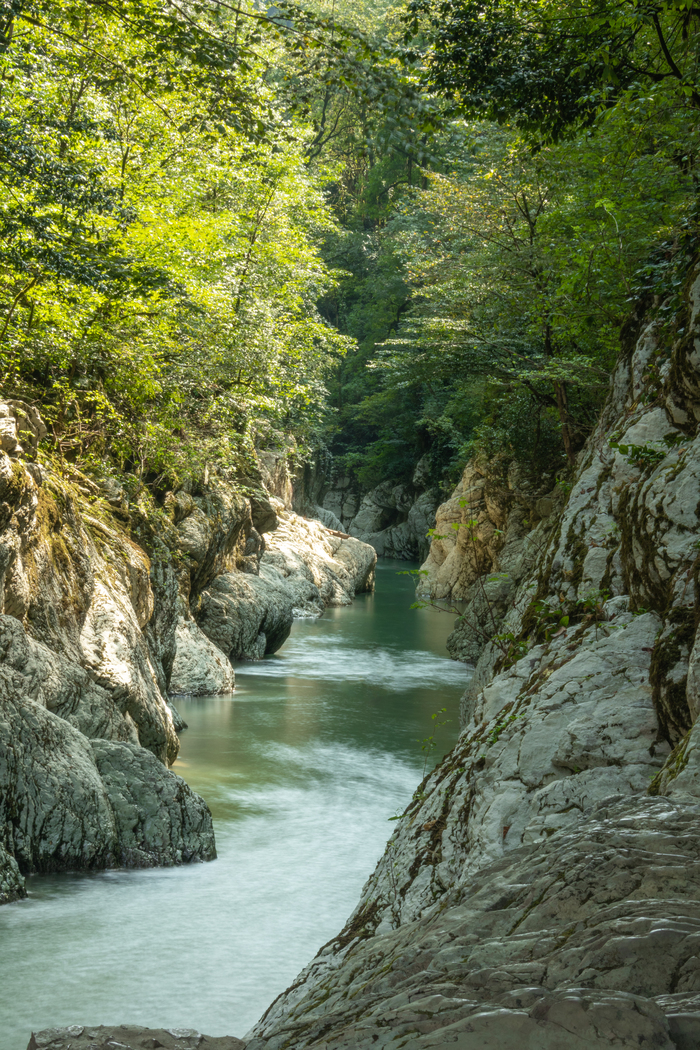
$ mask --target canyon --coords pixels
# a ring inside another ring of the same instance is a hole
[[[627,326],[605,409],[567,484],[548,477],[529,482],[511,468],[499,475],[480,462],[470,462],[452,499],[438,509],[436,534],[417,586],[423,600],[463,603],[449,648],[476,668],[463,700],[459,742],[416,789],[348,921],[241,1040],[247,1050],[456,1047],[460,1050],[592,1050],[610,1046],[689,1050],[700,1042],[700,861],[697,831],[700,816],[698,524],[700,488],[700,273],[694,264],[673,326],[650,317],[641,304]],[[177,602],[167,605],[171,633],[148,647],[149,595],[142,556],[115,535],[90,541],[90,596],[69,705],[52,684],[57,651],[78,654],[73,600],[51,619],[46,606],[60,595],[88,593],[75,559],[88,543],[76,496],[63,498],[68,572],[16,545],[15,561],[6,555],[5,639],[8,711],[11,685],[24,694],[21,733],[41,735],[43,752],[58,756],[72,748],[95,773],[91,805],[110,805],[127,756],[139,785],[149,782],[172,746],[175,717],[157,685],[177,630]],[[228,516],[242,524],[200,543],[208,512],[195,500],[183,533],[191,544],[187,594],[191,616],[222,654],[262,655],[285,634],[277,583],[284,577],[290,608],[317,608],[370,585],[374,553],[318,523],[306,523],[269,499]],[[168,834],[159,843],[121,840],[127,856],[180,859],[210,850],[201,804],[179,787],[169,803]],[[61,1030],[36,1034],[31,1049],[99,1046],[206,1046],[211,1040],[194,1032],[170,1033],[172,1043],[144,1030]],[[39,867],[51,852],[13,812],[4,840],[6,900],[21,891],[14,856]],[[145,654],[130,659],[131,679],[119,678],[116,641],[100,648],[101,574],[109,574],[119,598],[119,643]],[[36,481],[7,458],[4,499],[17,523],[34,515]],[[25,644],[36,668],[29,685],[19,681],[11,654]],[[262,513],[282,519],[261,558]],[[29,564],[40,566],[42,600],[23,582]],[[114,855],[117,823],[111,840],[93,845],[96,864]],[[21,632],[21,618],[46,625],[41,641]],[[256,558],[259,573],[222,571],[234,556],[242,569]],[[60,863],[75,862],[71,838],[61,848]],[[300,555],[300,535],[313,537],[313,555]],[[251,612],[242,625],[235,616],[243,595]],[[105,736],[87,739],[98,713]],[[157,586],[175,591],[176,569]],[[332,579],[313,561],[324,544],[322,560]]]

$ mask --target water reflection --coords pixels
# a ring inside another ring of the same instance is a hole
[[[195,1027],[211,1034],[242,1034],[317,950],[345,921],[392,828],[386,819],[406,804],[420,776],[424,759],[417,741],[431,731],[430,713],[445,705],[453,721],[440,731],[439,751],[449,748],[456,734],[456,707],[466,679],[465,669],[442,656],[452,619],[433,610],[410,610],[412,581],[395,573],[406,565],[382,564],[376,595],[360,597],[352,607],[328,611],[320,621],[299,620],[288,643],[276,657],[237,668],[237,692],[231,697],[178,702],[190,727],[184,735],[177,771],[208,799],[216,822],[218,862],[176,869],[30,879],[30,900],[0,909],[0,1050],[23,1050],[30,1031],[51,1025],[118,1022]]]

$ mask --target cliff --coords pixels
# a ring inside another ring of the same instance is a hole
[[[700,871],[697,831],[700,815],[698,533],[700,482],[700,271],[693,269],[674,325],[633,318],[601,420],[581,456],[570,492],[531,493],[523,500],[511,487],[496,507],[474,466],[453,503],[437,519],[472,522],[430,555],[427,592],[483,604],[473,614],[481,624],[493,596],[472,590],[479,573],[470,567],[472,551],[492,576],[511,570],[492,636],[479,642],[481,654],[463,704],[463,729],[456,747],[418,787],[348,923],[269,1010],[248,1037],[247,1049],[458,1046],[464,1050],[635,1046],[682,1050],[700,1045]]]
[[[214,476],[199,493],[171,492],[159,504],[132,478],[129,492],[112,478],[96,480],[65,463],[54,462],[37,452],[45,431],[37,410],[17,402],[0,403],[0,904],[22,896],[27,873],[186,863],[215,857],[215,842],[208,805],[168,768],[179,752],[178,731],[185,727],[169,697],[176,693],[220,693],[234,689],[233,659],[258,658],[284,644],[296,615],[319,615],[327,605],[348,603],[356,591],[372,588],[375,551],[356,540],[333,535],[318,522],[307,522],[270,501],[258,480],[245,497],[237,480]]]

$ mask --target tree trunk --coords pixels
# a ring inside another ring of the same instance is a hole
[[[558,381],[554,381],[554,387],[558,411],[559,416],[562,428],[562,438],[566,455],[570,466],[575,466],[576,460],[573,445],[565,384]]]

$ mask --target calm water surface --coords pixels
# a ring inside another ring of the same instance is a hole
[[[434,610],[411,610],[413,580],[397,574],[407,563],[380,562],[376,594],[360,596],[351,607],[327,610],[320,620],[297,620],[289,640],[275,657],[237,667],[237,689],[232,696],[177,702],[188,724],[175,770],[209,801],[214,817],[219,860],[181,868],[28,879],[29,900],[0,908],[0,1050],[24,1050],[31,1031],[54,1025],[116,1023],[194,1027],[211,1035],[243,1034],[313,955],[344,924],[391,831],[387,818],[404,808],[422,774],[424,758],[419,741],[432,731],[431,713],[445,706],[452,721],[439,732],[433,759],[448,749],[456,739],[458,699],[466,684],[466,669],[445,657],[444,642],[454,620]]]

